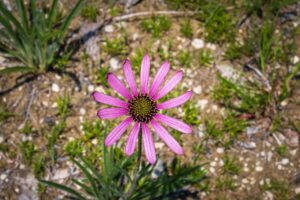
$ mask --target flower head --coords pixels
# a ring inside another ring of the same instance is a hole
[[[162,86],[165,79],[170,68],[169,62],[164,62],[156,74],[150,87],[148,87],[150,67],[150,59],[148,55],[144,55],[141,65],[140,78],[140,91],[139,93],[130,62],[126,59],[123,64],[123,70],[127,84],[130,90],[127,89],[124,85],[113,73],[108,73],[107,78],[108,84],[120,95],[126,100],[123,100],[109,96],[99,92],[95,92],[92,94],[95,100],[95,101],[113,106],[112,108],[108,108],[100,109],[97,114],[100,119],[111,119],[123,116],[128,116],[109,133],[105,140],[105,145],[109,146],[115,143],[132,123],[133,127],[131,128],[125,150],[126,155],[131,156],[134,152],[138,138],[138,134],[142,134],[142,140],[146,157],[148,161],[152,164],[156,162],[156,156],[154,144],[149,126],[153,128],[159,138],[165,142],[174,153],[179,154],[183,154],[183,149],[178,143],[161,124],[161,123],[177,130],[183,133],[191,133],[192,131],[191,127],[179,120],[159,113],[160,110],[173,108],[185,103],[192,96],[192,92],[189,91],[175,98],[159,103],[158,100],[166,95],[179,83],[182,78],[183,72],[179,71],[172,77]]]

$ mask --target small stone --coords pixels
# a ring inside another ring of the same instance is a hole
[[[51,179],[56,180],[64,179],[68,177],[69,177],[70,173],[69,173],[68,169],[58,169],[60,170],[56,170],[53,178]]]
[[[100,59],[100,47],[98,43],[99,39],[98,37],[94,37],[90,39],[85,43],[85,48],[86,54],[90,57],[93,62],[98,62]]]
[[[0,56],[0,64],[4,63],[5,59],[4,57]]]
[[[159,158],[155,165],[151,175],[151,177],[155,179],[162,175],[165,169],[165,167],[163,161],[160,159]]]
[[[248,167],[244,167],[243,169],[245,172],[249,172],[250,169]]]
[[[218,154],[220,154],[224,153],[224,148],[217,148],[217,150],[216,150]]]
[[[216,67],[220,73],[221,75],[222,76],[229,79],[236,79],[237,77],[237,71],[230,65],[226,63],[219,63],[221,64],[217,64]]]
[[[57,102],[54,102],[51,107],[54,108],[56,108],[58,106]]]
[[[94,145],[97,145],[98,143],[98,139],[96,138],[95,137],[92,141],[93,146]]]
[[[268,162],[270,162],[272,158],[273,154],[272,152],[268,152],[267,154],[267,158]]]
[[[207,43],[206,47],[209,49],[214,50],[216,50],[217,46],[216,45],[211,43]]]
[[[85,115],[86,114],[86,110],[84,108],[80,108],[80,113],[81,115]]]
[[[210,163],[210,166],[214,167],[217,166],[217,163],[214,161]]]
[[[20,192],[20,189],[19,188],[15,188],[15,192],[18,193]]]
[[[90,93],[95,91],[95,87],[92,85],[88,85],[88,90]]]
[[[119,61],[119,60],[115,58],[111,58],[109,62],[110,65],[113,70],[116,70],[120,68]]]
[[[60,88],[58,84],[54,83],[52,85],[52,91],[55,92],[59,92],[60,90]]]
[[[298,56],[294,56],[293,59],[293,61],[291,61],[295,64],[298,63],[300,59],[299,58]]]
[[[224,161],[222,160],[219,161],[219,166],[222,166],[220,167],[224,166]]]
[[[259,172],[263,171],[263,167],[259,166],[258,166],[254,169],[258,172]]]
[[[269,192],[271,191],[267,191],[263,193],[263,200],[274,200],[274,196],[273,193]]]
[[[289,164],[289,159],[285,158],[284,157],[281,161],[282,166],[283,165],[285,165]]]
[[[134,33],[132,37],[133,41],[137,40],[139,38],[139,34],[138,33]]]
[[[114,31],[114,26],[112,25],[107,25],[104,27],[104,31],[108,33],[110,33]]]
[[[210,166],[209,171],[214,174],[215,172],[215,168],[213,167],[211,167]]]
[[[283,168],[280,164],[276,167],[280,170],[284,169]]]
[[[202,92],[202,88],[199,84],[199,86],[193,88],[193,91],[197,94],[201,94]]]
[[[255,142],[240,142],[240,146],[246,149],[253,150],[257,147],[256,146]]]
[[[0,136],[0,144],[4,142],[4,137],[2,136]]]
[[[201,39],[195,38],[194,40],[193,38],[192,45],[195,49],[200,49],[204,47],[204,41]]]
[[[0,176],[0,180],[4,181],[7,177],[7,175],[5,174],[1,174]]]
[[[287,129],[283,131],[285,136],[285,141],[287,145],[293,148],[295,148],[299,146],[299,136],[297,132],[290,129]]]
[[[254,135],[259,132],[260,128],[257,126],[255,127],[247,127],[246,130],[246,134],[249,135]]]
[[[295,188],[295,192],[296,194],[300,194],[300,187],[296,187],[298,188]]]
[[[250,182],[245,178],[243,178],[242,181],[243,184],[248,184]]]
[[[207,106],[208,102],[208,100],[206,99],[201,99],[203,100],[199,100],[197,103],[197,106],[201,108],[199,109],[203,109],[202,110]]]

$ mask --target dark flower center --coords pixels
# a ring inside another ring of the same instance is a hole
[[[156,107],[156,102],[151,99],[145,94],[139,94],[139,95],[135,97],[131,100],[129,102],[129,113],[131,117],[132,117],[134,121],[148,123],[158,111]]]

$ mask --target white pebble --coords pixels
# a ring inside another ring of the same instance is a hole
[[[5,180],[7,177],[7,175],[5,174],[1,174],[0,179],[1,180]]]
[[[248,167],[244,167],[243,169],[245,172],[249,172],[249,168]]]
[[[219,166],[222,166],[220,167],[224,166],[224,161],[222,160],[219,161]]]
[[[81,115],[85,115],[86,114],[86,110],[84,108],[80,108],[80,113]]]
[[[192,45],[195,49],[200,49],[204,47],[204,41],[201,39],[195,38],[194,40],[193,38]]]
[[[93,85],[88,85],[88,91],[91,92],[95,91],[95,89]]]
[[[207,106],[208,102],[208,100],[206,99],[201,99],[203,100],[199,100],[197,103],[197,106],[201,108],[202,110]]]
[[[209,170],[211,173],[215,173],[215,168],[214,167],[210,167]]]
[[[295,192],[296,194],[300,194],[300,187],[296,187],[298,188],[295,188]]]
[[[52,91],[55,92],[59,92],[60,90],[60,88],[58,84],[54,83],[52,85]]]
[[[99,144],[98,143],[98,138],[97,140],[96,138],[92,140],[92,144],[95,145]]]
[[[199,86],[193,88],[193,91],[197,94],[201,94],[202,92],[202,88],[199,84]]]
[[[243,178],[242,181],[243,184],[248,184],[250,182],[245,178]]]
[[[210,166],[214,167],[217,166],[217,163],[214,161],[210,163]]]
[[[298,63],[300,59],[299,58],[298,56],[294,56],[293,58],[293,62],[294,64]]]
[[[113,70],[116,70],[120,68],[119,64],[119,60],[115,58],[111,58],[109,62],[110,65]]]
[[[263,171],[263,167],[259,166],[258,166],[254,169],[258,172],[259,172]]]
[[[216,150],[218,154],[220,154],[224,153],[224,148],[217,148],[217,150]]]
[[[284,157],[281,161],[282,166],[283,165],[287,165],[289,163],[289,159],[285,158]]]
[[[104,31],[108,33],[110,33],[114,31],[114,29],[113,25],[107,25],[104,27]]]
[[[0,136],[0,143],[4,142],[4,137],[2,136]]]

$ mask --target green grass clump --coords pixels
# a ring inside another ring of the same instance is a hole
[[[260,186],[262,191],[263,192],[267,191],[271,191],[274,195],[276,199],[279,199],[286,200],[290,199],[290,184],[285,181],[280,180],[272,178],[269,183],[265,182],[264,184]]]
[[[30,141],[25,141],[20,144],[20,148],[21,152],[23,158],[26,163],[31,164],[33,160],[34,154],[36,153],[36,149],[34,144]]]
[[[34,174],[35,174],[36,177],[42,177],[42,176],[44,173],[46,162],[45,157],[41,155],[37,156],[35,156],[34,161],[32,165],[32,169]]]
[[[57,61],[63,54],[65,49],[64,45],[67,32],[72,20],[80,10],[80,9],[84,2],[83,0],[78,0],[77,2],[68,15],[63,16],[58,5],[58,0],[53,0],[49,8],[44,7],[40,8],[36,1],[31,1],[30,5],[27,8],[23,0],[15,0],[16,6],[16,15],[13,15],[11,11],[7,9],[3,2],[0,3],[0,24],[4,27],[1,29],[0,40],[0,53],[6,57],[13,58],[21,63],[19,66],[13,67],[7,67],[0,71],[1,74],[5,73],[22,72],[33,72],[37,73],[41,72],[45,72],[55,68]]]
[[[241,168],[237,161],[237,158],[235,157],[229,157],[227,154],[224,158],[223,174],[224,173],[225,175],[225,173],[233,175],[238,175],[240,172]]]
[[[216,186],[217,188],[221,190],[230,190],[234,191],[237,187],[235,183],[234,179],[231,178],[227,176],[221,176],[217,179]]]
[[[127,55],[129,50],[127,42],[125,37],[118,37],[120,38],[106,39],[105,40],[104,51],[108,53],[108,54],[112,56]]]
[[[57,102],[58,108],[58,114],[62,119],[65,118],[70,115],[70,107],[71,107],[70,103],[70,99],[69,95],[65,94],[63,96],[58,98]]]
[[[198,58],[198,63],[203,66],[207,66],[206,67],[210,66],[213,60],[213,58],[212,54],[209,50],[205,50],[203,49],[199,51]]]
[[[178,55],[178,59],[180,66],[185,67],[190,67],[190,66],[192,62],[192,57],[190,52],[186,50],[182,50],[184,51],[180,51]]]
[[[214,87],[213,92],[213,98],[217,101],[223,104],[228,108],[241,112],[253,113],[260,112],[262,107],[266,106],[268,102],[269,98],[268,94],[258,88],[254,85],[242,83],[235,81],[229,80],[220,76],[219,77],[219,83]]]
[[[191,38],[193,37],[193,30],[192,26],[191,21],[190,19],[185,19],[181,24],[181,26],[180,31],[183,36],[190,39]]]
[[[200,114],[199,110],[195,105],[193,102],[189,101],[185,103],[183,107],[184,116],[183,119],[186,123],[191,125],[198,126],[200,123],[199,117],[198,117]]]
[[[94,22],[97,20],[97,15],[98,13],[96,5],[88,5],[84,7],[81,12],[81,16],[84,18]]]
[[[164,16],[160,16],[156,17],[157,16],[153,16],[149,19],[143,19],[140,25],[143,31],[147,32],[152,34],[152,37],[156,38],[162,36],[163,33],[169,30],[171,26],[171,22],[168,18]]]
[[[98,69],[97,77],[96,78],[96,82],[103,86],[108,87],[107,76],[108,70],[109,72],[108,68],[104,67],[105,66],[100,66]]]
[[[75,140],[68,142],[65,146],[65,148],[64,148],[68,155],[75,157],[81,155],[81,154],[83,151],[82,141],[79,139],[75,139]]]

